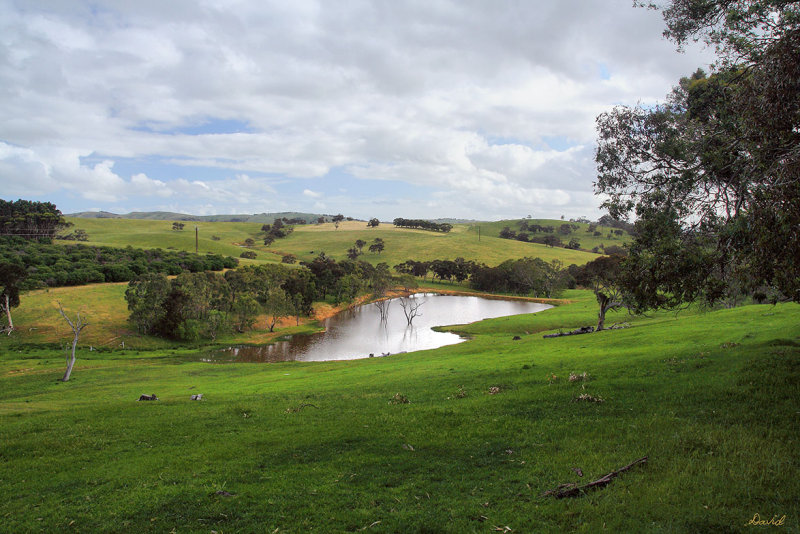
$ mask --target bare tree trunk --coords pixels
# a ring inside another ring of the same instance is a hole
[[[7,334],[10,335],[14,328],[10,310],[9,294],[4,296],[5,301],[4,305],[4,309],[6,313],[8,324],[7,330]]]
[[[62,381],[65,382],[69,380],[72,370],[76,361],[76,347],[78,340],[79,334],[76,330],[72,344],[71,353],[71,357],[68,356],[67,361],[67,367]]]
[[[90,324],[88,323],[84,323],[80,316],[80,313],[77,314],[77,320],[73,323],[66,315],[59,301],[59,310],[61,314],[67,322],[74,334],[71,350],[71,357],[68,356],[67,361],[67,367],[62,381],[65,382],[69,380],[73,368],[76,361],[76,348],[81,330]]]
[[[606,313],[610,310],[625,307],[624,303],[620,301],[616,301],[602,293],[598,293],[597,298],[600,308],[598,314],[598,323],[596,331],[600,331],[604,329],[604,325]]]
[[[598,314],[598,323],[596,329],[596,331],[600,331],[604,329],[604,325],[606,309],[601,305],[600,310]]]
[[[603,293],[597,293],[596,297],[599,305],[598,320],[596,331],[600,331],[604,329],[605,316],[610,299]]]

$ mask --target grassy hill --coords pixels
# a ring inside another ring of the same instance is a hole
[[[489,222],[483,222],[470,225],[471,231],[477,231],[477,227],[481,226],[481,233],[487,235],[498,236],[503,227],[507,226],[518,233],[520,229],[518,223],[523,220],[530,225],[538,225],[555,229],[553,234],[565,243],[574,238],[579,241],[581,250],[591,250],[595,247],[599,247],[616,245],[620,246],[631,241],[631,236],[624,230],[620,236],[613,232],[618,229],[605,226],[597,226],[593,232],[589,231],[589,223],[574,223],[566,221],[543,219],[514,219]],[[568,234],[561,234],[558,230],[564,224],[576,225],[579,229],[574,229]],[[600,236],[595,236],[594,232],[600,232]],[[541,235],[531,233],[530,236]]]
[[[181,250],[195,252],[195,227],[198,227],[198,249],[200,253],[212,253],[238,257],[245,249],[242,245],[247,238],[257,238],[261,227],[260,223],[200,222],[186,222],[184,230],[178,231],[172,230],[172,221],[98,218],[69,218],[65,219],[75,225],[69,230],[84,229],[90,238],[85,244],[90,245],[101,245],[117,247],[154,248]],[[277,262],[281,259],[278,255],[268,252],[259,254],[258,261]],[[215,235],[219,240],[212,239]]]
[[[566,295],[574,302],[539,314],[486,321],[457,329],[473,336],[472,341],[435,350],[348,362],[210,365],[185,350],[81,352],[71,382],[59,383],[65,365],[62,351],[0,341],[0,504],[3,531],[226,532],[487,532],[508,527],[513,532],[742,532],[755,513],[766,519],[785,514],[786,531],[798,532],[800,450],[795,422],[800,408],[800,305],[750,306],[701,314],[693,311],[630,319],[632,328],[557,339],[542,339],[541,332],[592,323],[596,306],[592,293],[575,291]],[[580,498],[558,500],[541,494],[566,482],[585,484],[646,455],[649,461]],[[135,402],[141,393],[157,393],[159,402]],[[589,380],[569,381],[569,374],[585,372]],[[204,393],[201,403],[188,400],[192,393]],[[410,402],[391,404],[398,392]],[[582,394],[604,402],[579,401]]]
[[[258,254],[257,262],[279,262],[283,254],[292,253],[302,260],[310,260],[322,251],[338,260],[345,259],[347,251],[358,238],[370,243],[377,237],[384,239],[386,247],[382,254],[371,254],[364,248],[365,253],[359,258],[374,264],[385,261],[391,266],[409,259],[420,261],[461,257],[495,266],[503,261],[527,256],[540,257],[545,260],[559,259],[566,264],[583,264],[597,257],[591,253],[503,239],[482,232],[480,238],[474,225],[455,225],[450,233],[444,234],[428,231],[396,228],[389,224],[382,224],[377,228],[367,228],[366,223],[358,221],[344,221],[337,230],[333,223],[295,226],[295,231],[286,238],[277,240],[269,247],[264,246],[260,223],[188,222],[183,231],[173,231],[171,221],[67,218],[75,225],[73,229],[84,229],[89,235],[88,244],[94,244],[123,247],[127,245],[144,248],[170,248],[194,252],[195,245],[195,225],[199,230],[199,252],[210,252],[238,257],[244,249],[242,245],[247,238],[253,238],[257,244],[253,248]]]

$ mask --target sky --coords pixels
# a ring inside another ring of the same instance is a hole
[[[601,200],[593,194],[596,116],[618,105],[652,105],[663,100],[679,79],[714,60],[700,45],[680,52],[661,36],[664,25],[659,12],[632,7],[632,0],[252,0],[95,0],[0,0],[0,190],[5,200],[27,199],[54,202],[63,213],[86,211],[171,211],[200,215],[294,211],[345,215],[357,218],[455,218],[489,220],[516,218],[599,217]]]

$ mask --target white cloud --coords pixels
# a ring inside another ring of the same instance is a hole
[[[664,96],[679,77],[708,61],[694,50],[682,55],[660,37],[663,23],[656,12],[632,8],[629,1],[550,0],[539,2],[398,2],[248,1],[94,2],[90,5],[36,1],[17,4],[0,0],[4,15],[0,23],[0,183],[6,194],[57,195],[98,203],[136,205],[141,197],[170,200],[178,210],[292,205],[292,199],[275,200],[276,188],[264,176],[286,179],[322,178],[335,168],[346,168],[362,179],[398,181],[452,193],[452,199],[436,204],[461,215],[488,216],[494,207],[519,213],[551,203],[590,203],[593,173],[594,116],[617,103],[651,102]],[[145,166],[122,177],[114,167],[119,158],[165,162],[185,168],[178,175],[151,179]],[[232,133],[185,133],[185,127],[226,119],[248,125],[247,131]],[[353,188],[330,209],[343,212],[367,206]],[[201,167],[219,170],[227,179],[192,178]],[[544,141],[555,137],[567,141],[570,150],[552,150]],[[315,198],[311,188],[301,196]],[[479,203],[481,195],[497,196]]]
[[[304,189],[303,194],[305,196],[315,199],[319,198],[323,196],[321,193],[312,191],[313,190],[308,189]]]

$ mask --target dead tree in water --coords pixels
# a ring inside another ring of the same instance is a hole
[[[67,366],[65,374],[61,381],[65,382],[69,380],[69,379],[76,360],[76,356],[75,352],[81,330],[90,324],[89,323],[85,323],[81,317],[79,311],[77,314],[77,320],[74,322],[66,315],[60,302],[58,302],[59,307],[59,311],[72,330],[74,335],[71,348],[71,357],[67,355]]]
[[[388,299],[384,299],[374,302],[374,305],[378,308],[380,315],[380,322],[387,322],[388,312],[389,307],[391,301]]]
[[[414,318],[422,315],[419,311],[420,306],[426,301],[417,301],[417,299],[402,297],[399,301],[404,313],[407,320],[408,325],[411,326]]]

